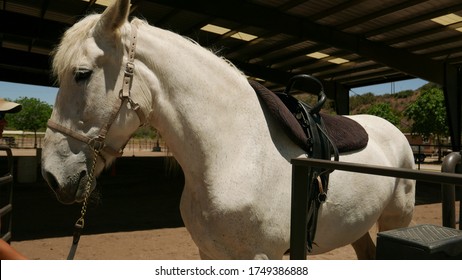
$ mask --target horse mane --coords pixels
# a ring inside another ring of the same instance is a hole
[[[95,34],[94,30],[98,24],[101,14],[90,14],[79,21],[67,30],[62,37],[59,45],[52,51],[51,55],[53,63],[52,64],[52,74],[58,84],[66,73],[73,73],[76,58],[83,57],[84,55],[84,49],[81,48],[79,43],[93,36],[100,36],[100,34]],[[179,35],[186,40],[208,51],[214,55],[220,58],[242,76],[245,76],[243,72],[238,69],[232,62],[219,54],[219,51],[212,51],[214,50],[202,46],[190,37]],[[138,26],[145,25],[153,28],[146,20],[135,17],[130,23]],[[123,38],[129,31],[126,25],[122,25],[118,38]]]

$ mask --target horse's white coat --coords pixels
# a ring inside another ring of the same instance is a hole
[[[279,126],[260,105],[256,95],[243,74],[222,59],[192,42],[174,33],[153,27],[140,20],[127,21],[129,0],[120,0],[106,10],[102,16],[92,15],[73,26],[65,35],[54,59],[54,68],[61,85],[52,116],[53,120],[86,135],[95,135],[106,122],[113,108],[121,103],[118,98],[128,47],[131,28],[138,28],[132,97],[148,117],[148,124],[158,129],[183,169],[185,176],[185,187],[181,202],[182,217],[203,258],[226,259],[281,258],[289,246],[290,225],[291,159],[305,156],[303,151],[291,142]],[[327,202],[322,205],[313,253],[322,253],[354,242],[363,236],[377,221],[381,229],[407,226],[411,219],[414,206],[414,181],[334,171],[331,175]],[[64,134],[48,129],[43,149],[42,173],[63,203],[81,202],[92,153],[88,146]],[[384,120],[373,116],[360,115],[351,117],[365,127],[369,135],[367,148],[355,153],[341,155],[339,160],[395,167],[414,168],[413,156],[407,141],[400,131]],[[112,125],[106,142],[114,148],[120,148],[140,124],[137,115],[125,105]],[[90,79],[77,83],[74,79],[75,69],[87,68],[93,71]],[[104,161],[98,160],[97,175],[104,169]]]

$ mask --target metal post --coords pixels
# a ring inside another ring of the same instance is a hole
[[[2,221],[2,227],[0,233],[0,238],[7,242],[11,242],[12,233],[11,235],[12,229],[12,216],[13,204],[12,206],[13,198],[13,158],[12,153],[10,148],[2,145],[0,145],[0,150],[5,151],[7,155],[8,165],[8,170],[5,175],[0,177],[0,185],[2,188],[3,195],[8,195],[8,199],[6,205],[0,205],[0,218]]]
[[[299,165],[292,165],[292,175],[291,216],[291,228],[290,251],[290,260],[306,260],[307,250],[307,224],[308,196],[311,185],[311,181],[309,180],[311,172],[311,168],[307,168]],[[303,246],[299,245],[303,244]]]
[[[455,191],[455,184],[442,184],[442,190],[441,188],[442,196],[442,216],[443,226],[447,227],[456,228],[455,217],[455,202],[456,198]],[[447,173],[455,173],[457,165],[461,164],[461,152],[454,152],[447,155],[444,159],[442,164],[441,171]]]
[[[395,168],[373,165],[369,165],[347,162],[340,162],[317,159],[299,158],[291,160],[292,166],[292,201],[290,244],[290,259],[306,259],[307,245],[307,218],[308,194],[311,187],[309,183],[311,182],[310,177],[311,169],[315,167],[327,169],[341,170],[349,172],[376,175],[388,177],[402,178],[415,180],[419,180],[441,184],[458,185],[462,183],[462,168],[459,170],[461,174],[423,171],[404,168]]]
[[[421,150],[421,146],[419,143],[418,148],[418,156],[417,154],[418,160],[417,159],[418,165],[418,170],[420,170],[421,166],[420,155],[422,154]]]

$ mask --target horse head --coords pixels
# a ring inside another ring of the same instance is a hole
[[[136,102],[131,91],[137,91],[139,85],[131,79],[136,62],[134,58],[134,50],[136,46],[136,29],[127,20],[129,12],[129,0],[117,1],[100,15],[89,15],[66,31],[58,47],[54,52],[53,71],[60,85],[52,115],[49,121],[44,141],[42,159],[42,175],[56,194],[58,199],[63,203],[83,202],[86,193],[90,193],[96,185],[93,179],[118,156],[130,137],[144,121],[145,104]]]

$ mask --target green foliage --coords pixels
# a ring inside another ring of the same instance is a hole
[[[414,94],[414,91],[412,90],[403,90],[405,91],[401,91],[394,94],[394,97],[400,99],[402,99],[410,97]]]
[[[427,91],[427,90],[435,88],[443,90],[441,89],[443,88],[439,85],[435,83],[430,82],[426,84],[419,88],[418,90],[422,92],[423,91]]]
[[[22,105],[22,110],[15,114],[9,114],[8,119],[9,127],[13,127],[16,129],[36,132],[42,129],[45,129],[47,121],[50,118],[52,110],[52,106],[35,98],[22,97],[13,101]]]
[[[375,102],[376,98],[376,96],[372,93],[368,93],[360,95],[352,96],[349,101],[350,103],[350,111],[353,111],[354,108],[359,108],[363,105],[368,104],[372,104]]]
[[[158,133],[156,130],[149,127],[141,127],[137,129],[137,130],[133,135],[132,137],[134,138],[141,139],[153,139],[157,137],[159,137]]]
[[[387,120],[394,125],[397,126],[400,124],[400,117],[394,112],[393,111],[389,103],[376,103],[378,104],[374,104],[367,109],[365,113],[381,117]]]
[[[421,91],[420,95],[415,102],[409,105],[404,112],[404,115],[413,121],[412,128],[412,132],[420,134],[424,137],[428,137],[434,135],[438,138],[448,136],[449,133],[446,110],[443,91],[438,87],[426,87]]]

